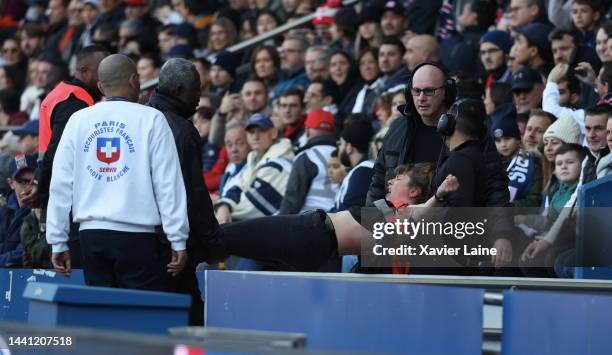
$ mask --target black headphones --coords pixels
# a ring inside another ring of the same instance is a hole
[[[404,114],[407,114],[411,111],[415,111],[413,99],[411,92],[413,78],[418,69],[424,66],[429,65],[433,66],[439,69],[444,75],[444,80],[443,87],[445,91],[445,96],[444,103],[446,107],[451,107],[455,101],[457,93],[456,82],[454,79],[449,76],[445,68],[441,64],[434,62],[429,61],[425,61],[418,64],[412,71],[408,84],[404,90],[404,94],[406,102],[404,110]]]
[[[472,119],[460,116],[459,111],[461,105],[469,103],[477,105],[480,103],[477,100],[468,98],[464,98],[456,101],[450,108],[448,113],[442,114],[440,118],[436,129],[438,133],[445,137],[449,137],[454,133],[458,120],[461,120],[461,125],[469,127],[474,131],[480,132],[480,136],[482,134],[484,122],[478,123],[474,121],[476,117],[472,118]]]

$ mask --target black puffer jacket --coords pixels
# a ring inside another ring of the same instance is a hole
[[[372,206],[374,201],[384,198],[388,181],[393,177],[395,168],[399,165],[414,162],[414,145],[417,128],[417,120],[421,119],[416,112],[410,111],[394,121],[385,137],[384,142],[374,165],[374,173],[368,193],[366,205]],[[487,173],[485,191],[487,207],[509,207],[508,179],[501,159],[496,150],[494,143],[487,134],[481,141],[481,145],[485,158],[485,165]],[[513,222],[508,214],[499,213],[495,220],[493,234],[497,237],[510,237],[513,233]],[[438,163],[442,163],[449,152],[445,149]]]
[[[188,218],[190,229],[189,237],[187,243],[187,249],[190,261],[196,264],[202,261],[213,261],[225,256],[210,255],[216,249],[211,244],[219,230],[219,226],[214,214],[212,203],[205,184],[202,172],[202,165],[200,157],[200,137],[194,125],[186,119],[194,113],[194,109],[186,108],[185,104],[174,98],[164,94],[156,90],[150,99],[148,105],[164,113],[173,134],[176,144],[186,191]]]

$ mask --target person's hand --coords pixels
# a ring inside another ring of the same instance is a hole
[[[230,209],[226,206],[225,205],[219,207],[216,212],[216,217],[220,225],[221,224],[229,223],[232,221],[231,217],[231,213]]]
[[[511,263],[513,254],[512,244],[507,238],[501,238],[496,240],[493,247],[495,248],[497,252],[496,255],[492,255],[492,261],[493,265],[497,268],[507,266]]]
[[[581,62],[576,65],[575,71],[582,71],[586,74],[584,75],[578,75],[578,73],[575,74],[576,78],[582,82],[588,85],[593,87],[595,86],[596,76],[597,76],[594,70],[591,65],[587,62]]]
[[[54,268],[57,272],[66,277],[69,277],[71,272],[71,257],[69,251],[66,251],[58,253],[52,253],[51,261]]]
[[[455,191],[459,188],[459,184],[458,180],[455,176],[451,175],[448,175],[442,183],[441,183],[436,192],[436,194],[439,198],[443,198],[445,196],[449,193]]]
[[[31,208],[36,208],[40,207],[40,203],[38,191],[38,186],[35,182],[28,191],[23,191],[20,195],[21,198],[23,203]]]
[[[521,259],[524,263],[527,259],[532,259],[541,253],[545,251],[551,247],[551,243],[543,239],[534,241],[531,244],[530,243],[523,253],[521,257]]]
[[[553,68],[549,74],[548,78],[548,82],[554,83],[558,83],[562,80],[561,79],[565,77],[569,69],[569,65],[565,63],[559,63]]]
[[[228,93],[227,91],[223,98],[221,104],[219,108],[219,113],[223,115],[227,115],[236,110],[241,106],[241,100],[240,95],[236,93],[232,94]]]
[[[171,261],[167,266],[167,272],[173,276],[177,276],[183,269],[186,263],[187,259],[187,254],[186,250],[176,251],[172,249],[172,257]]]

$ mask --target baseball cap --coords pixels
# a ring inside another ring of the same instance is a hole
[[[512,80],[512,84],[511,91],[520,90],[531,90],[536,83],[542,83],[542,79],[540,74],[536,71],[528,66],[525,66],[513,74]]]
[[[256,126],[267,130],[274,127],[274,125],[270,118],[260,113],[256,113],[249,117],[247,121],[245,129],[247,130],[252,127]]]
[[[329,112],[321,109],[317,109],[308,113],[305,123],[305,127],[308,128],[317,129],[329,132],[333,132],[335,128],[335,120],[334,116]]]
[[[9,174],[13,179],[25,171],[34,171],[37,166],[37,162],[36,155],[17,154],[11,161],[9,167]]]
[[[383,9],[383,13],[387,11],[391,11],[397,15],[404,17],[406,17],[405,11],[404,7],[400,1],[391,0],[386,2]]]
[[[548,39],[549,34],[552,30],[551,27],[541,23],[534,22],[524,26],[513,29],[516,32],[523,35],[531,44],[537,47],[540,54],[540,56],[544,57],[546,53],[551,51],[550,47],[550,43]]]
[[[16,130],[13,130],[13,134],[17,136],[25,136],[27,135],[38,136],[39,132],[39,120],[33,120],[26,122],[23,126]]]

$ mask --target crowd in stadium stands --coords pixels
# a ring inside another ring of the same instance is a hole
[[[576,199],[581,186],[612,173],[612,25],[612,2],[602,0],[367,0],[345,7],[337,0],[8,0],[0,2],[0,127],[6,127],[0,141],[0,267],[50,267],[51,248],[46,242],[44,216],[39,208],[30,208],[21,198],[35,182],[41,141],[58,143],[39,127],[46,95],[65,79],[88,83],[75,54],[91,45],[131,57],[137,65],[141,85],[158,77],[162,65],[171,58],[186,58],[194,64],[202,82],[199,107],[191,119],[201,139],[202,178],[212,199],[217,220],[221,224],[280,214],[296,214],[315,209],[337,212],[375,203],[396,180],[396,168],[402,164],[431,163],[440,168],[448,152],[436,128],[441,115],[459,98],[477,99],[486,113],[485,128],[479,143],[487,173],[468,182],[457,176],[463,190],[473,185],[483,193],[476,200],[450,193],[444,201],[448,206],[527,207],[541,208],[541,214],[519,214],[511,221],[497,225],[499,237],[493,243],[500,253],[486,264],[504,270],[501,274],[570,277],[574,253]],[[232,51],[227,48],[314,12],[314,19],[246,50]],[[152,86],[142,90],[139,101],[145,105],[156,92]],[[345,258],[344,270],[361,270],[355,258]],[[339,272],[341,263],[336,259],[321,270]],[[432,186],[440,185],[444,177],[431,181]]]

